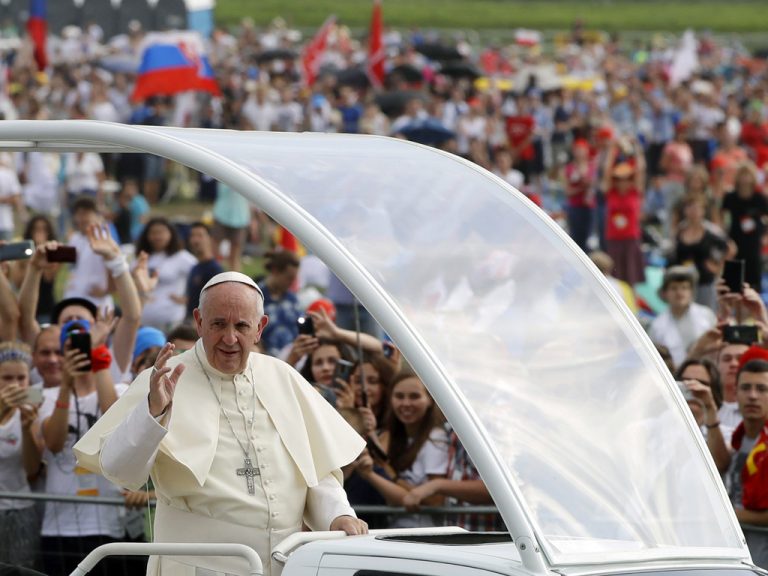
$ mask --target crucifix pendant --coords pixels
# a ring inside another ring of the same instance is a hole
[[[255,488],[254,477],[260,475],[259,469],[253,466],[250,458],[246,456],[244,459],[244,467],[236,470],[237,476],[245,476],[247,484],[248,493],[252,495],[255,494]]]

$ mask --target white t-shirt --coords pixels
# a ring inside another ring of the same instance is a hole
[[[448,468],[449,435],[444,428],[434,428],[431,432],[429,438],[421,448],[410,468],[400,473],[399,478],[415,486],[420,485],[428,481],[430,475],[446,476]],[[391,528],[408,528],[434,526],[434,517],[424,514],[411,514],[403,516],[399,516],[392,521]]]
[[[72,448],[79,437],[85,433],[101,414],[98,405],[98,393],[94,392],[76,399],[71,395],[69,413],[69,433],[62,452],[54,454],[46,448],[43,453],[43,458],[47,465],[46,493],[106,497],[121,497],[121,490],[100,475],[91,473],[76,466],[76,461]],[[125,508],[108,505],[89,505],[53,502],[47,502],[41,534],[45,536],[75,536],[104,535],[120,539],[125,535],[122,519],[125,513]],[[41,422],[53,415],[60,388],[56,387],[43,390],[44,400],[39,413],[39,418]],[[116,383],[115,389],[119,398],[129,386]]]
[[[30,492],[30,487],[28,483],[23,462],[22,449],[22,432],[20,412],[17,410],[10,420],[4,424],[0,424],[0,490],[14,492]],[[28,508],[34,505],[34,501],[26,501],[18,499],[0,499],[0,511],[7,510]]]
[[[104,172],[104,168],[103,163],[99,155],[95,153],[83,153],[79,158],[77,154],[68,154],[66,158],[66,165],[65,169],[66,177],[66,188],[68,193],[73,194],[78,194],[85,191],[96,191],[99,187],[99,181],[97,175]]]
[[[12,198],[21,194],[21,187],[17,176],[14,170],[4,165],[0,164],[0,199]],[[0,204],[0,231],[14,231],[14,226],[13,209],[12,205],[11,204]]]
[[[103,258],[92,250],[87,238],[79,232],[75,232],[70,236],[68,243],[76,248],[77,254],[77,262],[71,267],[64,296],[64,298],[77,297],[85,298],[91,301],[101,310],[105,307],[113,308],[113,301],[111,295],[98,298],[91,296],[90,292],[93,288],[104,289],[108,288],[108,273]]]
[[[727,446],[731,447],[732,436],[734,431],[742,421],[742,417],[737,402],[728,402],[724,401],[718,411],[718,417],[720,421],[720,429]]]
[[[399,478],[415,486],[425,483],[430,475],[444,475],[447,473],[448,463],[449,436],[443,428],[434,428],[430,434],[429,438],[420,449],[413,463],[409,469],[400,473]]]
[[[19,168],[23,170],[26,178],[26,182],[23,188],[24,201],[26,206],[38,212],[51,215],[57,215],[59,211],[58,182],[58,174],[60,167],[60,158],[58,154],[37,152],[30,152],[19,156],[20,164]]]
[[[191,270],[197,262],[196,258],[186,250],[181,250],[170,256],[163,252],[152,254],[148,260],[148,269],[158,271],[158,284],[144,306],[142,316],[142,323],[163,330],[167,329],[169,325],[177,324],[183,321],[186,313],[186,305],[177,303],[171,299],[171,295],[185,296],[187,279]]]

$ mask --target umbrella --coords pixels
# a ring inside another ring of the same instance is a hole
[[[97,60],[96,65],[104,69],[114,73],[136,73],[138,70],[141,62],[135,57],[124,55],[109,55]]]
[[[443,61],[448,60],[454,60],[461,59],[462,56],[456,47],[438,43],[424,43],[415,47],[416,51],[433,60],[439,60]]]
[[[439,72],[444,75],[456,78],[468,78],[472,80],[479,78],[482,74],[480,70],[472,63],[464,60],[453,60],[443,65]]]
[[[403,113],[406,105],[410,100],[418,98],[423,100],[425,98],[423,94],[416,91],[405,90],[401,91],[382,92],[375,97],[376,102],[384,114],[390,117],[396,117]]]
[[[421,71],[414,66],[409,64],[403,64],[393,68],[388,75],[389,77],[398,76],[407,82],[419,82],[423,81],[423,76]]]
[[[411,122],[396,132],[404,136],[410,141],[427,145],[438,146],[455,137],[455,133],[446,127],[435,118],[430,117],[425,119],[419,119]]]
[[[292,60],[297,58],[297,54],[293,51],[289,49],[274,49],[262,52],[261,54],[257,55],[256,60],[260,63],[275,60]]]
[[[343,86],[350,86],[356,88],[367,88],[370,84],[370,80],[364,69],[357,67],[347,68],[336,71],[335,74],[338,85]]]

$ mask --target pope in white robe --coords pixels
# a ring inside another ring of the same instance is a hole
[[[277,568],[270,559],[273,546],[306,524],[312,530],[342,529],[351,534],[366,532],[366,525],[356,518],[342,487],[341,467],[354,460],[364,448],[364,441],[294,369],[280,360],[250,351],[267,322],[256,285],[245,275],[229,272],[214,277],[203,290],[195,317],[200,337],[194,348],[175,357],[170,343],[160,353],[153,369],[140,373],[129,389],[74,447],[79,465],[101,474],[119,486],[139,490],[151,475],[158,500],[153,539],[157,542],[229,542],[250,545],[261,557],[265,574],[276,574]],[[245,559],[212,557],[151,557],[148,566],[148,575],[194,576],[197,568],[230,574],[249,574]]]

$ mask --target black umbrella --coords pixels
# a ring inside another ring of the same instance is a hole
[[[425,119],[417,119],[397,131],[397,133],[403,135],[410,141],[433,146],[439,146],[443,144],[447,141],[455,138],[455,133],[442,124],[440,121],[435,118],[430,117]]]
[[[441,61],[450,60],[457,60],[463,58],[456,47],[439,43],[424,43],[415,47],[416,50],[428,58]]]
[[[419,82],[423,81],[423,76],[421,71],[414,66],[409,64],[402,64],[392,69],[389,73],[388,77],[399,77],[407,82]]]
[[[444,75],[456,78],[467,78],[474,80],[483,75],[482,73],[473,63],[463,60],[457,60],[455,61],[448,62],[442,66],[439,72]]]
[[[382,92],[375,97],[376,102],[384,114],[390,117],[395,117],[401,115],[404,111],[406,104],[413,99],[425,99],[423,94],[416,91],[405,90],[401,91]]]
[[[339,86],[349,86],[355,88],[367,88],[370,84],[370,80],[364,69],[356,67],[351,68],[347,68],[334,72]]]
[[[275,60],[292,60],[297,58],[297,54],[293,51],[289,49],[274,49],[265,51],[258,55],[256,58],[259,63]]]

